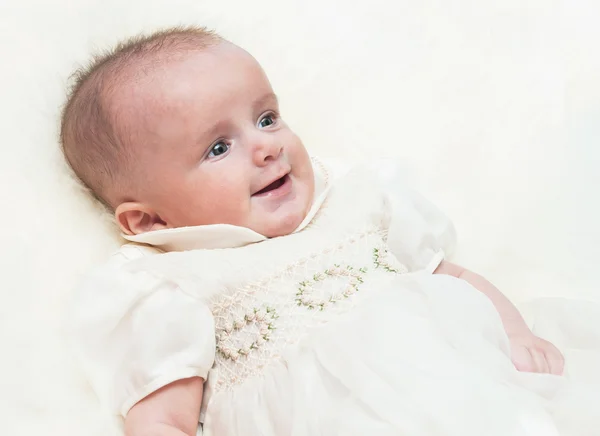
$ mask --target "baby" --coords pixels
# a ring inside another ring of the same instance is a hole
[[[124,237],[131,241],[88,279],[76,296],[74,328],[83,361],[101,401],[114,413],[124,415],[126,435],[195,435],[200,421],[206,435],[400,435],[529,434],[522,416],[544,416],[536,373],[562,374],[564,359],[553,345],[532,333],[512,303],[485,278],[443,259],[453,244],[453,226],[433,206],[395,180],[363,166],[345,170],[310,157],[300,139],[283,120],[274,91],[257,61],[241,48],[202,28],[176,28],[129,40],[95,61],[80,74],[62,116],[61,140],[66,159],[82,182],[112,211]],[[473,404],[485,407],[486,413],[475,417],[468,413]]]

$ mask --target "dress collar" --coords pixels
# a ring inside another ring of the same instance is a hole
[[[235,248],[263,241],[268,238],[248,228],[226,224],[207,225],[173,228],[148,232],[137,235],[121,235],[124,239],[137,243],[150,245],[165,251],[181,251],[197,249],[212,249]],[[315,178],[315,191],[314,200],[309,212],[303,221],[292,233],[300,232],[311,222],[321,207],[328,194],[330,186],[329,171],[318,159],[312,158]]]

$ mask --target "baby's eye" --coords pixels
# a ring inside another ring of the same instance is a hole
[[[265,128],[274,124],[276,120],[276,118],[274,114],[269,114],[260,119],[260,120],[258,124],[260,128]]]
[[[212,146],[207,156],[210,158],[217,157],[225,153],[229,150],[230,146],[230,145],[223,141],[219,141]]]

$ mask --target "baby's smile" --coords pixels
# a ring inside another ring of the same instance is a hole
[[[256,193],[252,196],[255,201],[263,202],[262,206],[264,210],[269,211],[269,210],[274,211],[289,202],[293,202],[296,198],[294,187],[294,183],[289,175],[285,174],[284,176],[277,179]]]
[[[284,195],[290,192],[290,187],[291,183],[287,172],[285,175],[279,178],[272,182],[262,189],[253,194],[254,197],[268,197],[273,198],[273,196],[279,198]],[[285,186],[285,189],[281,189]]]

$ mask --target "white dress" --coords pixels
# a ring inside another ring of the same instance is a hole
[[[448,220],[422,198],[396,185],[391,196],[367,170],[357,168],[327,185],[302,229],[288,236],[271,239],[229,226],[212,229],[223,238],[201,237],[204,247],[180,250],[172,243],[168,252],[144,246],[126,246],[117,261],[98,271],[77,296],[75,328],[81,353],[97,393],[110,410],[124,415],[141,398],[176,379],[198,376],[207,379],[200,419],[206,436],[427,435],[461,436],[592,435],[598,427],[591,415],[567,408],[569,399],[576,391],[560,376],[518,373],[510,361],[507,340],[498,313],[487,298],[462,280],[432,273],[454,242],[454,231]],[[186,229],[151,236],[146,242],[161,241],[161,248],[186,235]]]

